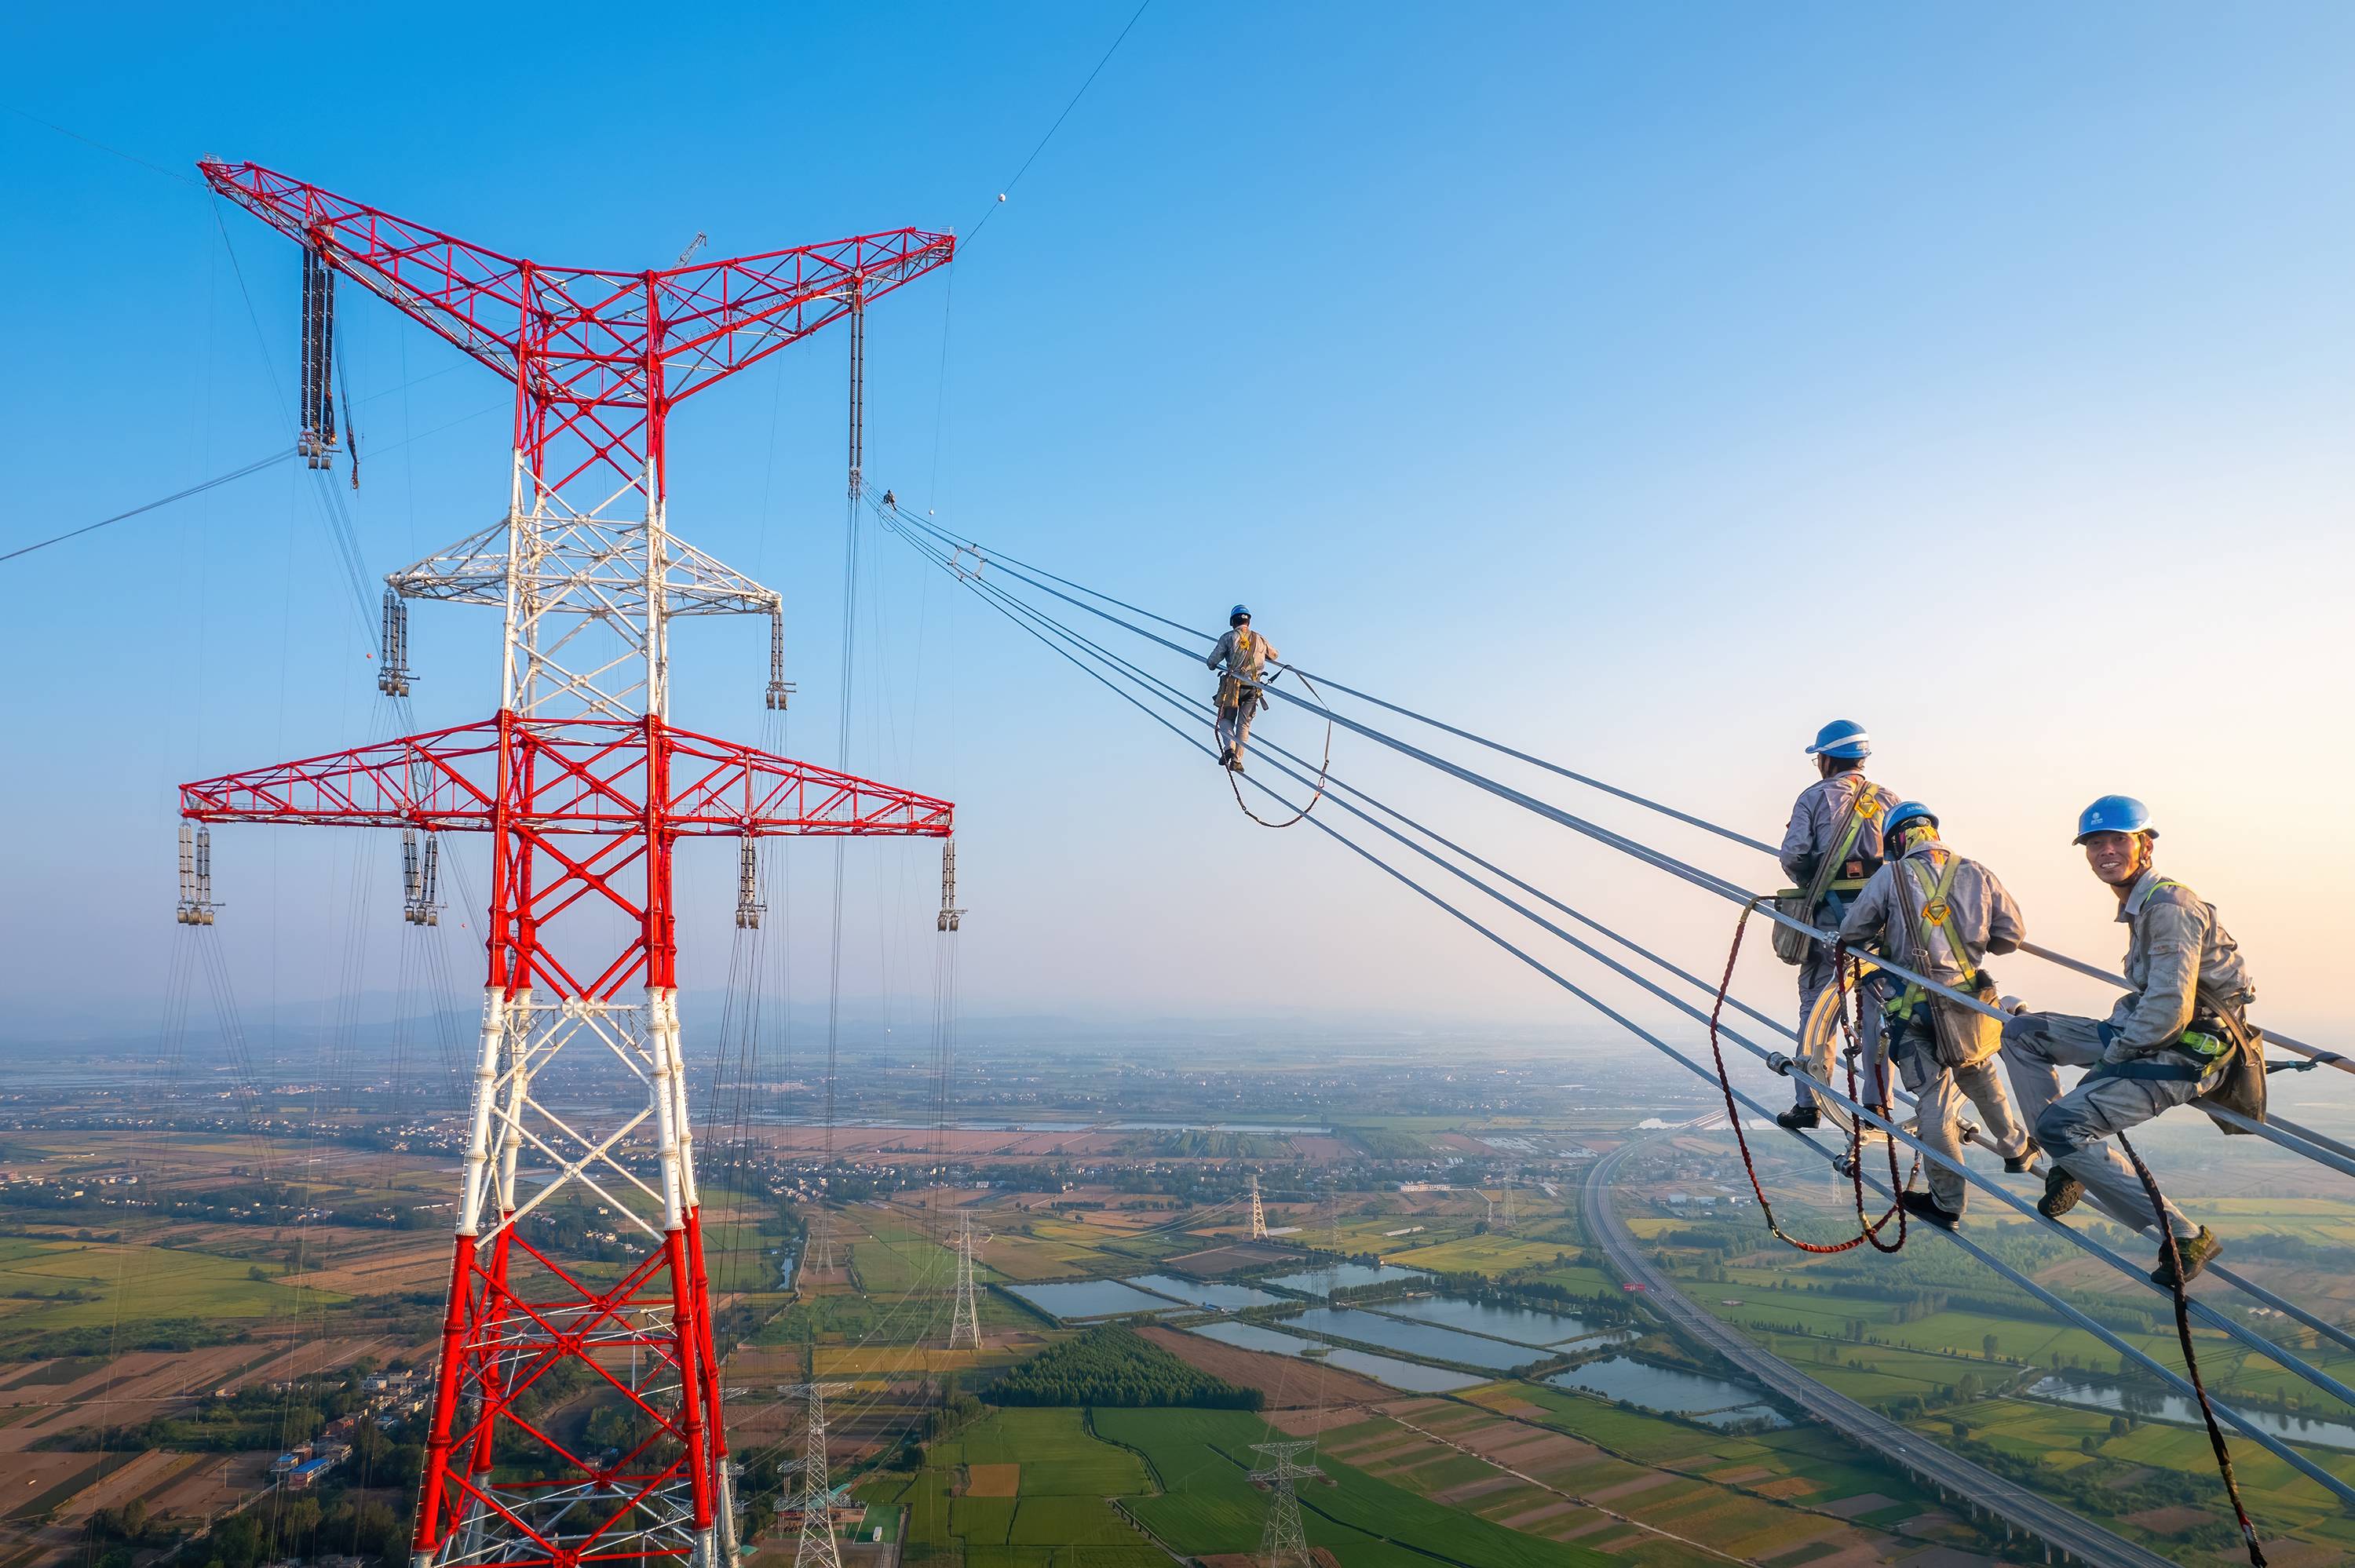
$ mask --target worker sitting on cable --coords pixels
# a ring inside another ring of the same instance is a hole
[[[2088,1194],[2104,1213],[2136,1230],[2149,1227],[2155,1217],[2149,1195],[2129,1164],[2103,1140],[2197,1097],[2262,1118],[2264,1073],[2258,1039],[2243,1016],[2254,993],[2246,967],[2213,909],[2181,884],[2158,876],[2152,865],[2155,832],[2147,808],[2133,798],[2105,795],[2080,814],[2077,837],[2093,872],[2116,895],[2118,921],[2130,927],[2125,972],[2131,988],[2105,1020],[2022,1011],[2003,1023],[2004,1057],[2019,1102],[2051,1163],[2039,1210],[2058,1218]],[[2222,1245],[2207,1226],[2195,1226],[2163,1196],[2161,1220],[2173,1234],[2186,1282],[2217,1255]],[[2178,1285],[2164,1242],[2152,1280],[2169,1289]],[[2090,1067],[2073,1089],[2061,1095],[2057,1068],[2062,1065]]]
[[[2019,906],[1990,871],[1945,846],[1938,836],[1938,818],[1924,806],[1909,800],[1892,809],[1882,824],[1887,861],[1871,875],[1839,926],[1843,943],[1874,949],[1926,977],[1995,1004],[1997,991],[1981,965],[1986,955],[2014,952],[2025,938]],[[1909,1213],[1950,1230],[1961,1222],[1966,1198],[1959,1118],[1964,1097],[1976,1106],[1986,1122],[1978,1139],[2004,1158],[2008,1171],[2031,1170],[2037,1147],[2022,1129],[1995,1062],[2002,1037],[1997,1021],[1883,970],[1870,983],[1881,1008],[1884,1053],[1916,1099],[1919,1137],[1932,1152],[1955,1163],[1928,1162],[1929,1192],[1903,1192],[1899,1199]]]
[[[1280,657],[1265,639],[1252,629],[1250,610],[1239,603],[1230,612],[1230,630],[1220,638],[1205,663],[1222,673],[1217,695],[1216,736],[1220,748],[1220,763],[1237,772],[1243,771],[1243,749],[1254,712],[1265,705],[1263,675],[1265,665]]]
[[[1806,753],[1815,758],[1819,779],[1798,795],[1780,851],[1781,865],[1798,886],[1776,906],[1782,912],[1817,927],[1838,923],[1882,854],[1882,819],[1898,800],[1893,791],[1868,780],[1860,768],[1871,747],[1863,726],[1841,719],[1824,726]],[[1803,1031],[1818,1000],[1835,978],[1831,947],[1778,926],[1773,938],[1777,955],[1799,966],[1799,1018]],[[1797,1082],[1795,1106],[1774,1119],[1793,1130],[1817,1127],[1820,1118],[1813,1090],[1804,1080]]]

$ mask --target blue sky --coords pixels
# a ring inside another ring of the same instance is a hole
[[[2277,1023],[2343,1033],[2349,595],[2350,16],[2337,7],[1209,7],[1157,2],[958,265],[879,306],[872,325],[868,473],[979,538],[1201,625],[1242,598],[1285,654],[1772,838],[1806,774],[1796,748],[1824,718],[1859,716],[1881,737],[1881,769],[2020,892],[2038,936],[2100,958],[2118,946],[2066,829],[2088,796],[2129,789],[2162,812],[2167,864],[2223,906]],[[719,255],[909,224],[969,231],[1127,19],[1129,7],[905,7],[866,15],[698,14],[674,31],[593,4],[528,32],[486,14],[458,37],[340,11],[56,10],[8,23],[16,58],[48,61],[0,119],[16,186],[0,227],[17,330],[6,546],[93,519],[274,450],[288,439],[296,265],[291,247],[188,185],[26,120],[36,115],[177,173],[204,153],[255,160],[504,249],[580,265],[663,265],[699,229]],[[1210,769],[881,543],[864,601],[854,767],[957,799],[964,820],[964,995],[975,1009],[1578,1022],[1556,993],[1308,834],[1251,829]],[[169,948],[174,782],[369,738],[368,635],[304,474],[284,469],[6,567],[10,989],[21,1017],[152,1018]],[[787,593],[797,681],[792,749],[830,758],[839,641],[843,342],[825,336],[696,401],[674,427],[673,528]],[[490,376],[375,302],[354,300],[344,332],[367,467],[356,513],[370,579],[484,524],[504,504],[504,400]],[[219,835],[225,948],[256,1009],[393,983],[391,845],[250,828]],[[1728,936],[1726,912],[1502,811],[1406,777],[1345,739],[1335,760],[1706,969]],[[921,1017],[930,980],[930,853],[879,844],[854,855],[849,988]],[[676,716],[700,729],[759,736],[760,630],[683,630]],[[423,723],[487,714],[496,627],[484,611],[417,609]],[[689,983],[725,980],[730,872],[723,851],[689,866]],[[820,974],[825,851],[795,860],[797,996]],[[1755,883],[1753,858],[1659,836]],[[1763,1002],[1788,982],[1769,961],[1749,978]],[[2091,997],[2025,971],[2042,1001]]]

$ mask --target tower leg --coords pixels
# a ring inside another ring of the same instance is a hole
[[[453,1501],[445,1484],[453,1458],[453,1425],[469,1361],[464,1350],[473,1295],[479,1220],[490,1166],[490,1134],[506,1023],[505,999],[496,986],[485,989],[475,1083],[472,1098],[442,1347],[412,1550],[413,1568],[427,1568],[448,1531],[444,1514]]]

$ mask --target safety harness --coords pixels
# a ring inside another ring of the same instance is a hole
[[[1221,676],[1216,702],[1222,712],[1238,711],[1245,701],[1263,702],[1260,683],[1255,677],[1263,663],[1259,650],[1261,641],[1247,625],[1234,629],[1235,649],[1229,662],[1229,672]],[[1237,672],[1247,668],[1254,678],[1247,679]]]
[[[1831,891],[1854,891],[1861,887],[1868,866],[1850,858],[1867,823],[1880,815],[1881,808],[1871,783],[1859,773],[1857,788],[1834,831],[1835,847],[1817,862],[1805,889],[1785,889],[1776,896],[1776,910],[1811,927],[1823,898]],[[1814,939],[1804,932],[1777,921],[1769,935],[1775,955],[1788,965],[1804,964]]]

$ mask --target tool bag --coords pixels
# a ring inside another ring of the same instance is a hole
[[[2263,1054],[2263,1033],[2245,1021],[2239,1009],[2228,1005],[2204,987],[2198,993],[2203,1009],[2222,1023],[2230,1042],[2225,1066],[2215,1086],[2199,1098],[2201,1104],[2217,1106],[2262,1125],[2266,1119],[2266,1071]],[[2243,1135],[2251,1130],[2211,1116],[2219,1129],[2228,1135]]]
[[[1857,789],[1832,835],[1837,847],[1818,860],[1806,889],[1785,889],[1774,897],[1776,913],[1812,926],[1816,912],[1861,833],[1867,800],[1872,796],[1871,785],[1859,774]],[[1815,939],[1806,932],[1777,920],[1772,929],[1771,939],[1774,954],[1786,964],[1796,966],[1805,962]]]

